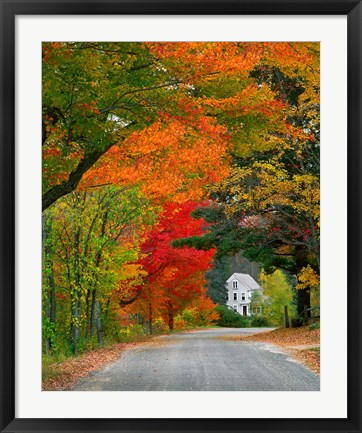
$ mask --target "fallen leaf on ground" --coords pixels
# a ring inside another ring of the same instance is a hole
[[[320,372],[320,329],[311,329],[308,327],[301,327],[299,328],[282,328],[246,336],[233,336],[221,337],[226,340],[239,341],[251,341],[271,343],[284,348],[294,357],[315,372],[319,374]]]
[[[119,343],[107,347],[87,352],[78,357],[69,359],[63,362],[51,364],[47,366],[48,372],[49,370],[52,376],[43,381],[42,388],[43,391],[57,391],[70,389],[78,380],[93,371],[97,370],[106,364],[113,362],[121,356],[124,351],[139,344],[140,343]]]

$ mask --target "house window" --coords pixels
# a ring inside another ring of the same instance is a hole
[[[237,310],[237,305],[233,305],[233,308],[236,312]]]
[[[237,293],[233,293],[233,299],[236,300],[237,300]]]
[[[237,285],[237,281],[233,281],[233,287],[235,290],[238,286]]]
[[[245,301],[246,297],[245,298],[245,293],[242,293],[241,297],[242,295],[242,301]]]

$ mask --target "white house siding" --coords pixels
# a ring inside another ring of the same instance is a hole
[[[226,286],[228,293],[228,299],[226,305],[236,311],[240,314],[249,316],[251,315],[250,306],[251,299],[253,291],[261,291],[262,289],[256,281],[248,274],[235,273],[226,281]],[[237,299],[233,299],[235,294]],[[243,299],[243,294],[245,294],[245,299]],[[244,307],[246,307],[244,311]]]

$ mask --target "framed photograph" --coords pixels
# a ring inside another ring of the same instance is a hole
[[[1,335],[1,432],[105,432],[212,431],[361,432],[360,214],[362,5],[360,1],[276,1],[202,2],[171,1],[45,2],[0,0],[1,28]]]

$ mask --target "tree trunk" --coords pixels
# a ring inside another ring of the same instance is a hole
[[[48,336],[45,340],[45,354],[48,355],[50,351],[50,339]]]
[[[95,301],[95,306],[96,324],[97,334],[98,344],[100,347],[103,346],[102,326],[101,321],[101,317],[100,304],[98,300]]]
[[[94,328],[96,316],[96,290],[94,287],[91,292],[91,310],[89,326],[90,328],[90,338],[92,338],[94,332]]]
[[[46,316],[49,321],[50,325],[54,330],[56,319],[56,307],[55,284],[54,271],[53,252],[52,229],[52,216],[43,216],[42,220],[43,224],[43,231],[42,236],[44,260],[45,285],[46,289],[45,300],[45,310]],[[45,339],[45,351],[47,355],[52,347],[53,342],[50,335],[47,335]]]
[[[74,299],[73,303],[74,303],[72,310],[71,331],[71,338],[73,345],[74,355],[77,356],[78,354],[78,346],[80,334],[80,304],[78,300]]]
[[[79,249],[80,235],[81,229],[79,226],[74,234],[74,256],[73,260],[74,282],[74,286],[72,289],[73,292],[71,298],[72,307],[71,312],[71,340],[73,344],[74,350],[74,354],[77,355],[78,353],[78,346],[80,335],[80,324],[81,316],[80,312],[81,308],[81,291],[80,284],[79,253]]]
[[[149,303],[149,332],[152,336],[153,332],[153,312],[151,303]]]
[[[55,185],[43,194],[42,199],[42,211],[46,210],[49,206],[55,202],[60,198],[68,194],[76,189],[82,177],[114,143],[110,142],[106,147],[97,149],[85,155],[79,162],[77,166],[70,174],[68,180],[63,181],[59,184]]]
[[[90,336],[90,297],[91,291],[88,287],[86,297],[86,341],[88,341]]]
[[[93,335],[94,329],[94,325],[96,326],[98,343],[101,347],[103,344],[102,332],[100,316],[100,306],[99,302],[97,298],[97,291],[98,275],[94,273],[95,285],[92,291],[91,311],[90,324],[90,337],[94,336]],[[102,224],[101,229],[101,238],[105,235],[106,228],[106,224],[108,219],[108,210],[106,210],[103,216]],[[102,249],[99,249],[96,254],[95,263],[95,269],[98,269],[100,266],[102,258]]]
[[[298,289],[297,292],[297,307],[298,315],[299,317],[304,319],[304,312],[305,308],[309,309],[310,307],[310,289],[308,288],[306,289]]]
[[[168,314],[168,326],[170,331],[173,331],[174,329],[174,316],[173,307],[170,303],[169,305]]]

